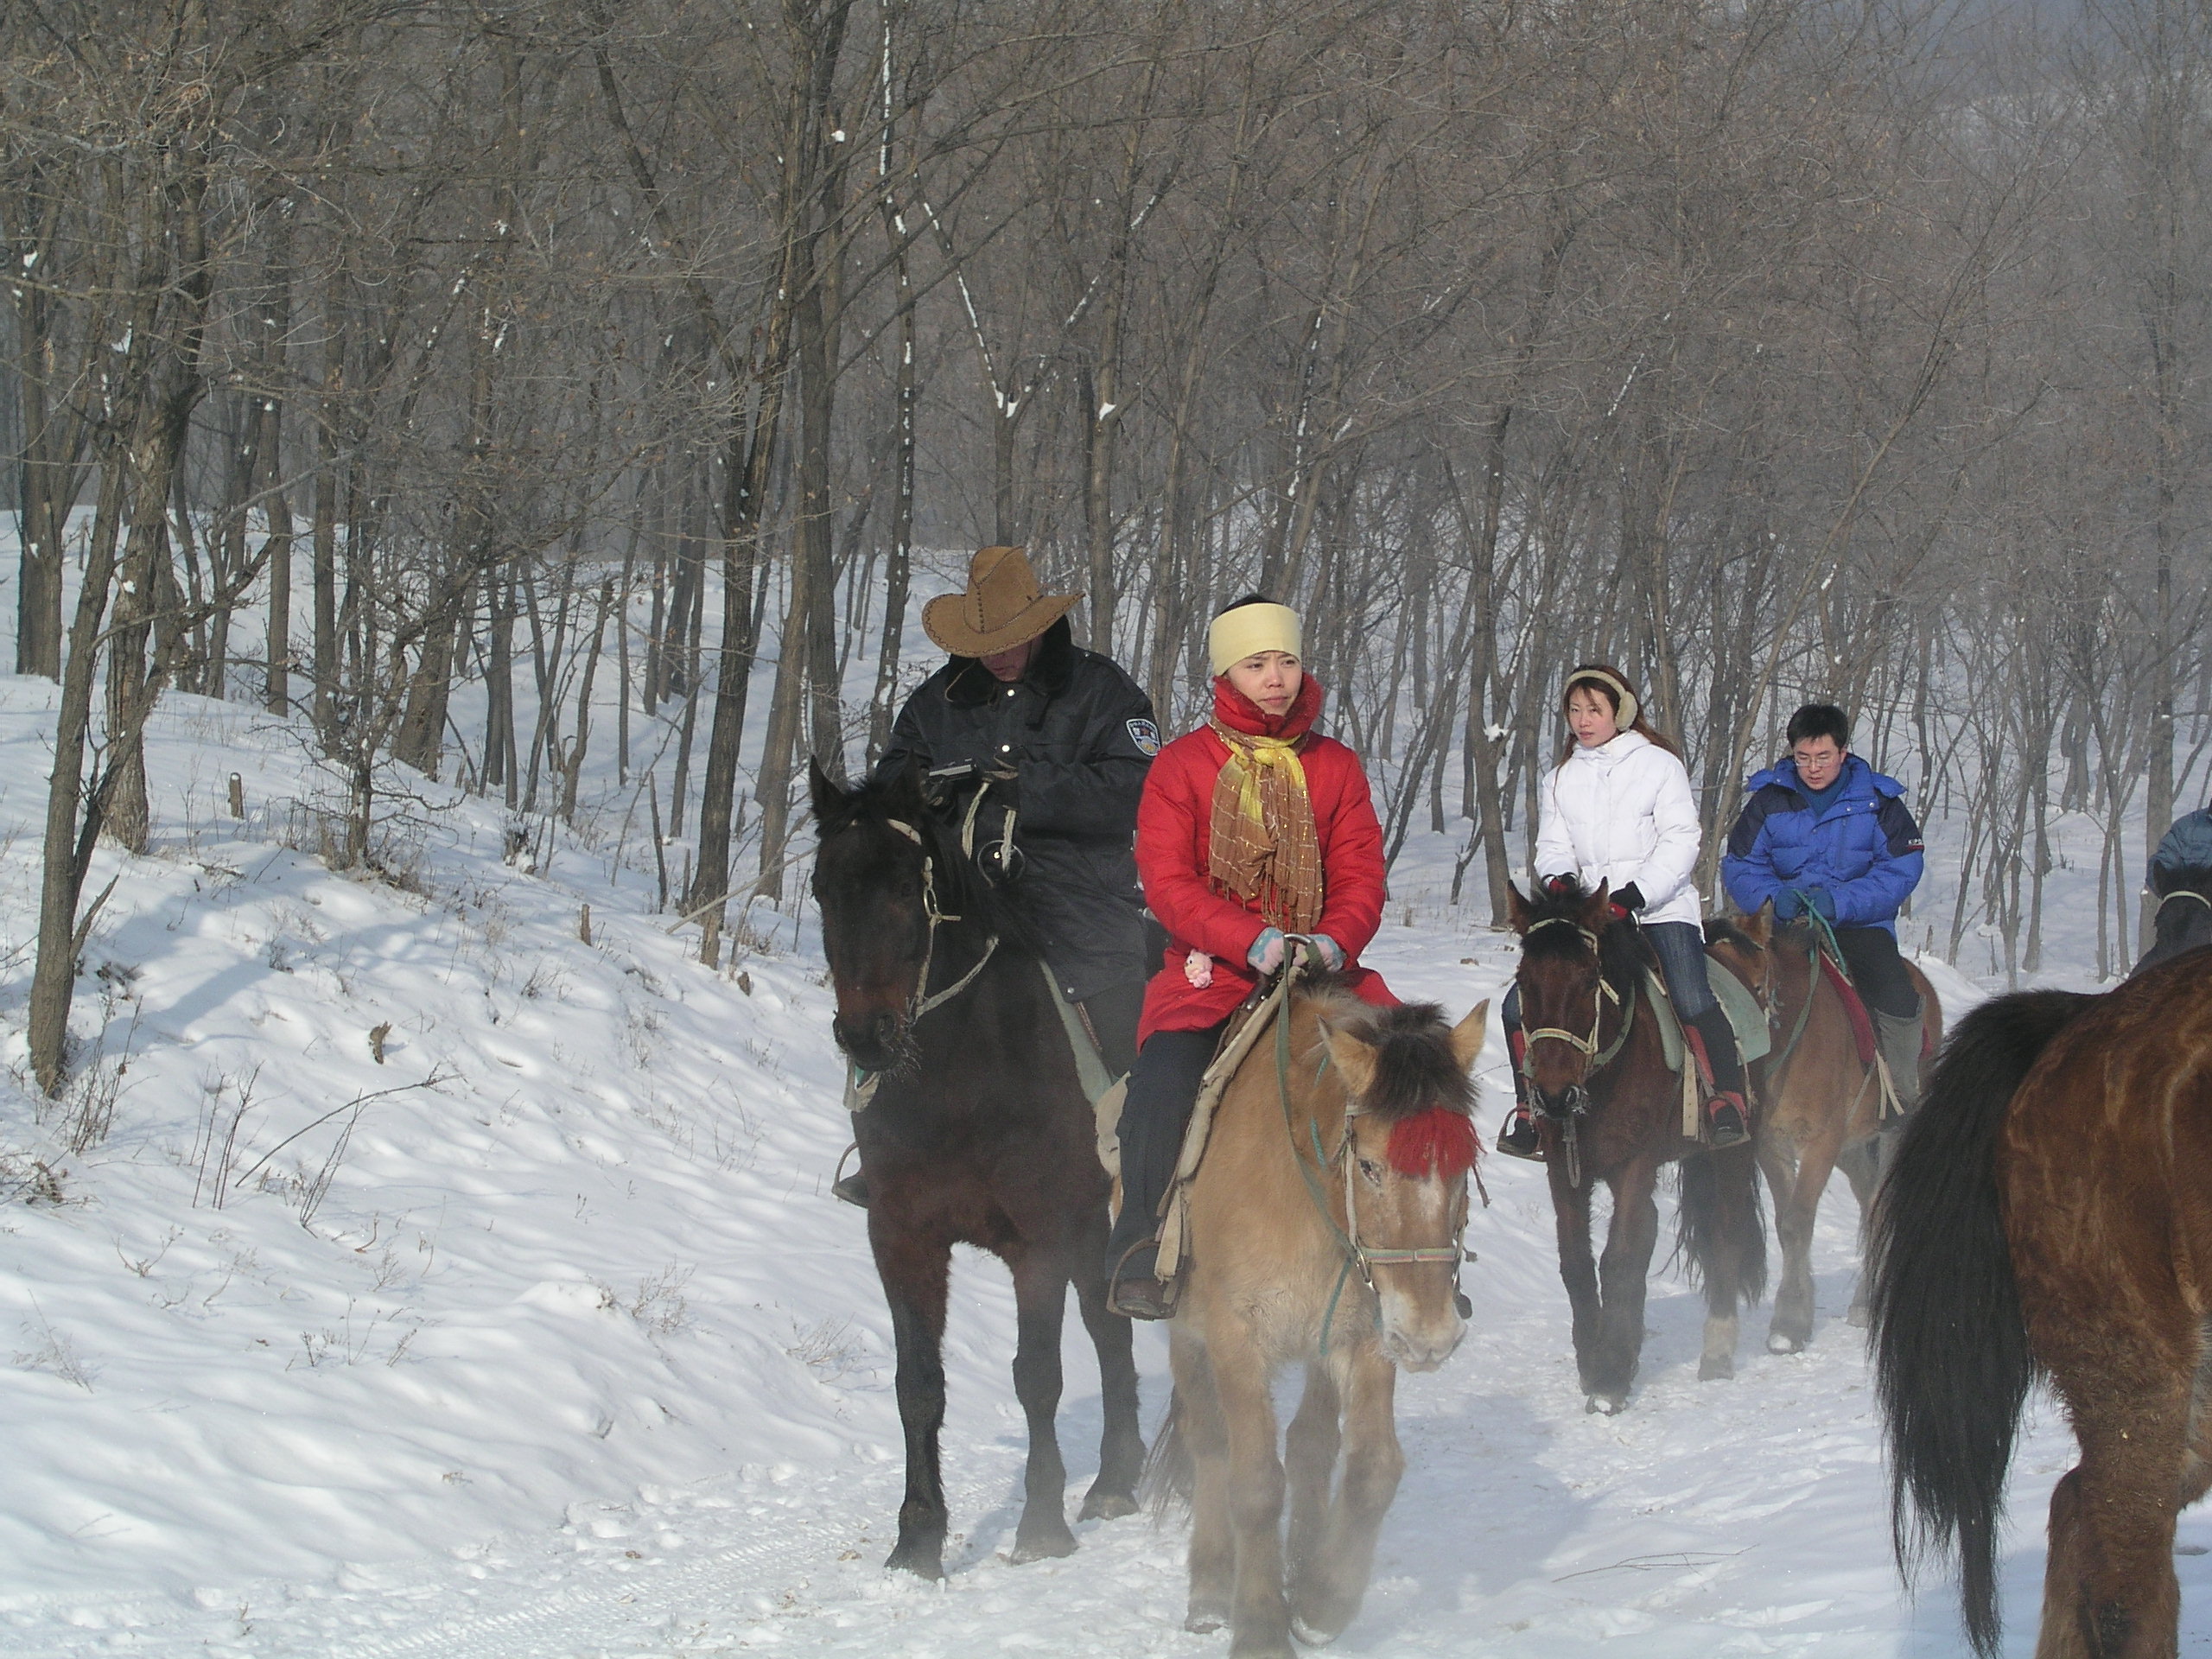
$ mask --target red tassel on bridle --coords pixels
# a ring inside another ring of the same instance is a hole
[[[1462,1178],[1473,1167],[1478,1145],[1471,1116],[1440,1107],[1433,1107],[1400,1120],[1391,1128],[1386,1153],[1391,1166],[1406,1178],[1422,1179],[1433,1171],[1448,1180]]]

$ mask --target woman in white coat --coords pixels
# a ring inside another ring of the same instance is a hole
[[[1586,892],[1608,883],[1616,919],[1638,925],[1658,960],[1669,994],[1690,1042],[1702,1050],[1714,1087],[1707,1109],[1709,1141],[1719,1147],[1748,1139],[1743,1066],[1732,1027],[1709,987],[1694,871],[1700,844],[1700,823],[1686,767],[1673,747],[1643,720],[1634,691],[1620,671],[1605,664],[1584,664],[1571,671],[1564,687],[1563,710],[1571,734],[1560,763],[1542,782],[1535,874],[1547,888],[1573,878]],[[1499,1136],[1498,1149],[1513,1155],[1541,1159],[1538,1139],[1527,1102],[1517,994],[1509,994],[1503,1011],[1516,1094],[1516,1105]]]

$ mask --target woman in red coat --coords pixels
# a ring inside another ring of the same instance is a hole
[[[1385,897],[1382,836],[1364,772],[1351,749],[1313,730],[1324,689],[1301,670],[1300,618],[1287,607],[1252,597],[1216,616],[1208,634],[1216,702],[1208,724],[1166,746],[1152,764],[1139,810],[1135,855],[1148,906],[1171,935],[1166,965],[1148,983],[1120,1128],[1123,1205],[1109,1247],[1113,1309],[1135,1318],[1165,1318],[1170,1300],[1155,1278],[1153,1238],[1198,1084],[1231,1014],[1284,959],[1286,936],[1308,937],[1356,995],[1382,1005],[1396,1001],[1379,976],[1357,962],[1378,927]]]

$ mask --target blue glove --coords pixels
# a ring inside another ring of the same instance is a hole
[[[1784,922],[1795,920],[1803,914],[1806,907],[1806,895],[1797,888],[1786,888],[1777,891],[1772,900],[1774,913],[1777,919]]]
[[[1832,895],[1825,887],[1815,887],[1805,892],[1803,898],[1805,907],[1833,924],[1835,918],[1834,902]]]
[[[1285,936],[1280,928],[1268,926],[1260,934],[1248,950],[1247,963],[1263,977],[1276,972],[1282,965],[1285,946]]]

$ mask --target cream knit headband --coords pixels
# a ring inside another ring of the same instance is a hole
[[[1278,603],[1256,603],[1236,607],[1214,618],[1209,630],[1208,645],[1212,673],[1220,677],[1233,664],[1262,652],[1280,651],[1294,657],[1302,657],[1300,621],[1297,613]]]

